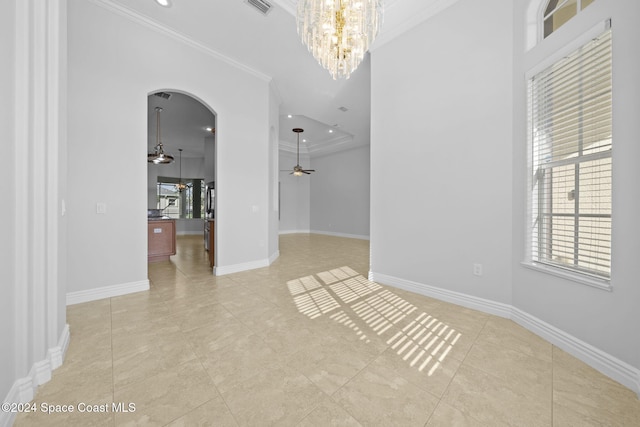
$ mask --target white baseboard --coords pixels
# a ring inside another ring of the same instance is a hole
[[[276,250],[269,258],[269,265],[271,265],[278,257],[279,259],[280,254],[279,250]]]
[[[310,234],[310,230],[308,229],[304,230],[281,230],[279,231],[279,235],[294,234]]]
[[[364,240],[368,240],[371,238],[367,235],[360,235],[343,233],[333,232],[318,230],[311,230],[307,229],[305,230],[280,230],[278,235],[297,234],[317,234],[333,236],[338,237],[352,238]]]
[[[213,273],[215,276],[219,276],[236,273],[244,271],[266,267],[270,265],[270,259],[271,258],[267,259],[242,263],[226,266],[214,266]]]
[[[510,318],[511,314],[511,306],[509,305],[465,294],[415,282],[369,271],[369,280],[388,285],[455,304],[503,317]]]
[[[15,381],[2,403],[25,403],[30,402],[34,398],[37,387],[49,381],[52,375],[52,371],[56,369],[61,365],[68,348],[70,336],[68,323],[63,328],[59,339],[57,345],[48,349],[46,358],[33,364],[28,375]],[[0,427],[8,427],[14,424],[16,413],[0,411]]]
[[[318,230],[311,230],[310,233],[317,234],[333,236],[338,237],[351,238],[363,240],[370,240],[370,237],[367,235],[361,235],[351,234],[345,233],[333,232]]]
[[[513,306],[465,294],[423,284],[370,271],[369,280],[409,291],[502,317],[508,318],[560,348],[602,373],[634,391],[640,399],[640,370],[593,346],[525,312]]]
[[[150,288],[148,279],[143,281],[114,285],[91,289],[67,293],[66,300],[67,305],[71,305],[108,298],[137,292],[146,291]]]
[[[214,266],[213,273],[215,276],[219,276],[241,272],[249,270],[267,267],[273,263],[280,255],[279,249],[270,255],[268,259],[255,261],[244,263],[236,264],[228,266]]]
[[[515,322],[570,354],[607,376],[636,392],[640,399],[640,370],[593,346],[513,306],[511,319]]]

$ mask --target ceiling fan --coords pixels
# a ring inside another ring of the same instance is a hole
[[[304,174],[310,174],[311,172],[315,172],[315,170],[311,169],[303,169],[299,164],[299,149],[300,137],[300,133],[305,131],[301,128],[295,128],[291,130],[296,133],[297,133],[297,163],[295,167],[294,165],[293,171],[289,173],[295,176],[301,176]]]

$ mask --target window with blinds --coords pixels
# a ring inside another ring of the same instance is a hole
[[[612,128],[612,53],[611,28],[598,37],[536,75],[528,81],[530,164],[531,182],[529,200],[530,227],[529,238],[531,261],[607,280],[611,272]]]

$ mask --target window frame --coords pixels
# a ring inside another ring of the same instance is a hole
[[[206,187],[203,178],[178,178],[162,176],[158,176],[156,184],[156,192],[157,208],[161,210],[160,201],[162,197],[159,189],[163,186],[175,186],[181,182],[187,184],[187,189],[177,193],[174,198],[178,200],[176,205],[178,208],[178,213],[169,215],[172,219],[188,220],[195,219],[202,219],[206,217],[205,207]],[[193,193],[193,189],[197,180],[200,184],[200,201],[199,205],[200,211],[196,212],[194,208],[194,201],[196,196]],[[165,197],[167,200],[169,197]]]
[[[575,14],[571,16],[565,21],[561,23],[558,27],[547,34],[545,34],[545,29],[546,21],[562,9],[565,3],[572,1],[573,0],[557,0],[557,5],[552,11],[547,14],[546,11],[552,0],[546,0],[541,2],[538,14],[538,42],[547,38],[554,34],[568,22],[575,18],[584,10],[596,0],[575,0],[576,9]],[[586,2],[589,3],[583,6],[582,2]]]
[[[612,264],[609,278],[592,275],[572,268],[539,261],[533,259],[533,246],[532,238],[533,234],[532,211],[533,190],[534,178],[533,172],[532,146],[533,142],[531,137],[532,125],[527,118],[527,149],[526,168],[527,174],[525,200],[526,205],[525,214],[525,259],[521,262],[522,266],[569,280],[604,290],[613,291],[611,280],[613,276],[613,254],[611,258]],[[529,97],[529,83],[532,78],[597,37],[607,30],[611,28],[611,20],[609,19],[596,25],[557,51],[551,54],[530,69],[525,74],[525,89],[527,93],[524,97],[528,105],[531,101]],[[530,104],[524,110],[529,114]],[[545,6],[548,2],[542,2]],[[613,155],[610,156],[613,162]]]

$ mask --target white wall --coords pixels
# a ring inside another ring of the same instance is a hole
[[[640,3],[621,0],[597,0],[553,35],[525,54],[524,24],[526,11],[529,1],[518,0],[515,14],[518,24],[514,33],[514,106],[513,197],[513,305],[633,366],[640,370],[640,341],[637,328],[640,323],[640,290],[637,267],[640,256],[640,222],[637,215],[640,210],[640,198],[638,193],[640,148],[638,137],[640,133],[640,81],[640,58],[638,54]],[[612,18],[613,60],[613,179],[612,293],[597,289],[524,268],[519,264],[524,258],[524,224],[526,200],[525,184],[526,144],[525,72],[545,57],[607,18]],[[640,376],[636,388],[640,392]]]
[[[204,148],[204,176],[205,184],[212,181],[215,181],[215,136],[205,137]]]
[[[377,280],[412,282],[418,287],[427,285],[503,303],[511,303],[512,139],[511,120],[512,98],[512,10],[508,2],[493,0],[487,1],[461,0],[421,25],[372,52],[371,146],[371,273]],[[483,276],[473,276],[473,263],[483,264]]]
[[[310,232],[310,197],[311,182],[313,175],[306,175],[298,177],[290,174],[296,164],[296,154],[283,151],[279,151],[279,157],[280,201],[280,233]],[[300,162],[308,168],[312,168],[307,154],[300,154]]]
[[[637,54],[637,42],[640,38],[640,3],[617,0],[601,0],[590,5],[584,12],[542,43],[525,53],[529,0],[512,2],[462,0],[407,34],[379,48],[372,54],[371,278],[450,299],[510,317],[640,393],[640,342],[638,336],[640,290],[636,268],[640,253],[640,199],[638,195],[640,145],[636,142],[640,133],[640,82],[640,58]],[[606,18],[613,19],[613,112],[614,116],[612,278],[613,292],[600,290],[523,267],[526,194],[526,71]],[[483,263],[484,274],[480,277],[471,275],[474,262]]]
[[[139,24],[99,5],[89,2],[69,2],[69,9],[69,289],[73,292],[116,285],[144,283],[147,279],[146,245],[147,163],[144,159],[147,149],[147,95],[158,88],[181,91],[195,96],[216,112],[217,129],[216,230],[216,265],[221,274],[226,269],[243,269],[263,265],[268,259],[266,240],[269,217],[267,206],[268,196],[263,184],[268,177],[266,161],[270,121],[268,113],[268,83],[266,77],[236,68],[207,53],[178,41],[162,32]],[[96,215],[96,202],[106,202],[107,214]],[[106,150],[123,155],[108,159],[102,155]],[[113,167],[122,172],[114,177]]]
[[[279,218],[279,181],[280,177],[279,168],[279,120],[281,100],[273,83],[270,85],[269,98],[269,113],[271,125],[269,131],[269,155],[268,157],[269,173],[268,189],[269,199],[268,203],[269,215],[268,253],[271,261],[274,261],[279,255],[279,229],[280,225]]]
[[[0,354],[0,397],[6,397],[15,379],[15,352],[3,350],[14,347],[9,344],[14,342],[14,324],[15,320],[14,295],[14,287],[18,285],[15,281],[13,241],[14,237],[12,224],[15,220],[14,211],[11,207],[14,203],[6,203],[5,208],[0,210],[0,221],[5,225],[0,231],[0,269],[3,273],[3,294],[0,300],[0,342],[5,343]],[[4,94],[0,99],[0,129],[3,129],[3,137],[7,140],[2,144],[5,159],[14,159],[14,146],[15,142],[14,123],[14,68],[10,66],[1,66],[0,71],[0,93]],[[15,37],[15,0],[5,3],[3,12],[0,16],[0,56],[13,65]],[[15,161],[6,161],[0,171],[0,181],[7,183],[15,182]],[[6,185],[5,192],[5,201],[15,201],[15,185]]]
[[[310,193],[311,197],[310,206],[310,225],[313,232],[341,235],[350,237],[369,238],[370,196],[370,147],[367,145],[322,156],[313,156],[313,164],[316,172],[312,174]]]

